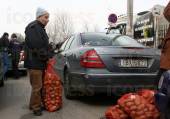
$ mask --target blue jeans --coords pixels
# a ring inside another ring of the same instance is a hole
[[[2,56],[3,64],[3,76],[5,76],[6,72],[7,72],[9,67],[9,63],[8,52],[2,52]]]

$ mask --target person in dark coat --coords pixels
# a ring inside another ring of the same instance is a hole
[[[34,115],[36,116],[40,116],[42,115],[42,111],[41,109],[43,105],[42,104],[42,97],[41,93],[43,76],[43,71],[45,70],[48,57],[49,39],[45,29],[45,27],[49,21],[49,13],[45,10],[41,8],[38,8],[36,14],[36,20],[32,22],[26,27],[25,32],[26,37],[25,40],[25,67],[28,68],[29,73],[30,77],[31,87],[32,85],[32,91],[30,100],[30,104],[29,106],[31,110],[33,110]]]
[[[167,33],[164,40],[163,39],[162,47],[162,51],[160,61],[160,72],[162,72],[162,73],[168,70],[170,70],[170,25],[167,32]],[[170,1],[164,10],[164,15],[168,22],[170,22]],[[170,106],[167,110],[167,112],[165,112],[165,116],[164,119],[170,119]],[[170,101],[169,102],[170,104]]]
[[[169,62],[170,56],[170,27],[169,27],[164,40],[163,39],[162,48],[162,52],[161,57],[160,68],[163,69],[169,70],[170,68],[170,60]],[[164,10],[164,15],[168,22],[170,22],[170,1]]]
[[[2,54],[3,68],[3,79],[6,79],[6,74],[8,70],[9,66],[9,59],[8,55],[9,47],[9,38],[8,40],[9,34],[5,32],[1,38],[0,39],[0,47]]]
[[[19,40],[18,42],[17,35],[16,34],[12,34],[11,36],[10,45],[9,46],[11,54],[12,62],[12,69],[14,78],[18,79],[20,74],[19,73],[18,66],[20,58],[20,53],[22,49],[22,44]]]

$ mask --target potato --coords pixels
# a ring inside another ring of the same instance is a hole
[[[137,106],[132,106],[131,105],[130,110],[133,111],[137,110]]]
[[[140,119],[146,119],[148,118],[144,115],[140,116]]]
[[[132,102],[127,102],[126,105],[128,107],[130,107],[134,105],[134,103]]]
[[[136,115],[136,111],[133,111],[130,113],[131,117],[135,117]]]
[[[148,104],[147,106],[150,112],[151,111],[155,111],[153,110],[157,107],[152,106],[154,105]]]
[[[138,110],[142,110],[146,107],[145,106],[144,104],[140,104],[137,108]]]
[[[153,113],[151,112],[145,112],[146,117],[153,117]]]
[[[146,106],[144,109],[144,112],[148,112],[148,108]]]
[[[145,114],[143,110],[139,110],[141,111],[136,112],[136,115],[141,116]]]

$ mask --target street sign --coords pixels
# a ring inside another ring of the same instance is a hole
[[[117,15],[115,14],[110,14],[108,18],[108,21],[112,23],[116,23],[117,21]]]
[[[136,21],[134,25],[134,39],[135,39],[144,44],[148,46],[154,46],[155,41],[154,24],[154,17],[152,13],[153,12],[149,12],[139,17]]]

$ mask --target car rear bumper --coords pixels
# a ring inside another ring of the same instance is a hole
[[[117,93],[132,92],[141,89],[153,89],[157,87],[156,85],[157,83],[158,77],[158,73],[143,73],[138,74],[128,73],[117,73],[103,74],[85,73],[78,73],[72,72],[71,75],[71,86],[75,89],[79,91],[89,91],[105,93]]]
[[[20,61],[18,65],[19,70],[26,70],[26,68],[24,66],[24,61]]]
[[[18,70],[27,70],[24,66],[24,61],[20,61],[18,65]],[[11,63],[8,69],[8,71],[11,71],[12,69],[12,65]]]

